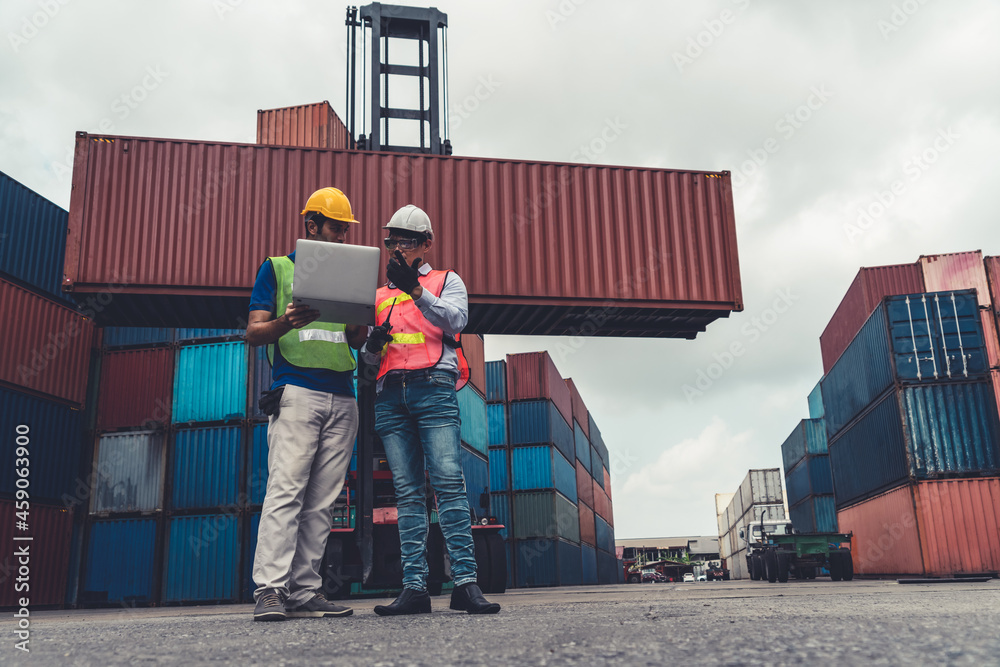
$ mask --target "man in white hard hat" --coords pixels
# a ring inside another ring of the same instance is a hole
[[[469,507],[460,460],[460,424],[456,390],[468,380],[468,365],[456,340],[468,321],[468,295],[464,282],[454,271],[434,270],[425,260],[434,243],[430,217],[417,206],[407,205],[397,211],[386,226],[385,246],[393,256],[387,267],[388,284],[377,291],[375,324],[362,351],[366,362],[378,365],[375,429],[384,444],[396,492],[402,557],[404,590],[393,603],[374,607],[380,617],[432,612],[427,587],[426,543],[429,525],[424,493],[425,469],[436,495],[440,527],[445,539],[455,586],[449,607],[475,614],[497,614],[501,605],[487,601],[478,586]]]
[[[291,303],[295,252],[285,256],[269,257],[260,267],[252,293],[246,339],[251,346],[267,345],[273,380],[270,390],[261,397],[260,406],[268,416],[268,480],[262,509],[252,575],[256,586],[254,621],[279,621],[291,618],[342,617],[352,615],[352,609],[327,601],[321,590],[322,583],[319,568],[332,525],[332,507],[342,488],[358,428],[358,411],[353,382],[354,358],[349,348],[360,349],[367,337],[367,327],[316,322],[319,311]],[[351,226],[357,223],[346,195],[338,189],[327,186],[311,194],[303,210],[306,239],[343,243]]]

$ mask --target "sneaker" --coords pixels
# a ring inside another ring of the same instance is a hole
[[[351,616],[354,609],[347,607],[335,604],[327,600],[322,593],[316,593],[311,599],[297,606],[286,608],[285,612],[289,618],[309,618],[342,617]]]
[[[254,621],[283,621],[287,617],[282,597],[279,592],[273,589],[267,589],[258,597],[253,615]]]

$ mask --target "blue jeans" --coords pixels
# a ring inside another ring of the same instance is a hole
[[[426,590],[427,571],[426,548],[429,524],[424,491],[425,467],[437,498],[439,521],[450,560],[452,580],[458,585],[476,581],[477,577],[469,508],[460,455],[460,424],[454,374],[430,371],[415,379],[385,382],[375,402],[375,429],[383,443],[393,478],[397,500],[404,587],[420,591]]]

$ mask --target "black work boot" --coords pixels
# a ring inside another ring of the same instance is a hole
[[[389,616],[431,613],[431,602],[429,594],[425,591],[419,591],[412,589],[404,588],[401,594],[389,605],[379,605],[374,608],[375,613],[380,616]]]
[[[491,603],[487,601],[478,585],[474,581],[457,587],[453,590],[451,599],[450,608],[454,610],[462,611],[466,611],[471,614],[495,614],[499,612],[502,607],[496,603]]]

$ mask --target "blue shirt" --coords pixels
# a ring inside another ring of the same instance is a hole
[[[352,370],[340,372],[328,369],[299,367],[287,361],[281,354],[279,345],[275,342],[272,367],[272,389],[288,384],[328,393],[355,396]],[[249,311],[262,310],[267,311],[278,317],[283,314],[286,304],[282,304],[280,313],[276,309],[277,283],[271,262],[267,260],[262,263],[258,272],[252,292]],[[295,251],[287,256],[294,264],[295,258]]]

